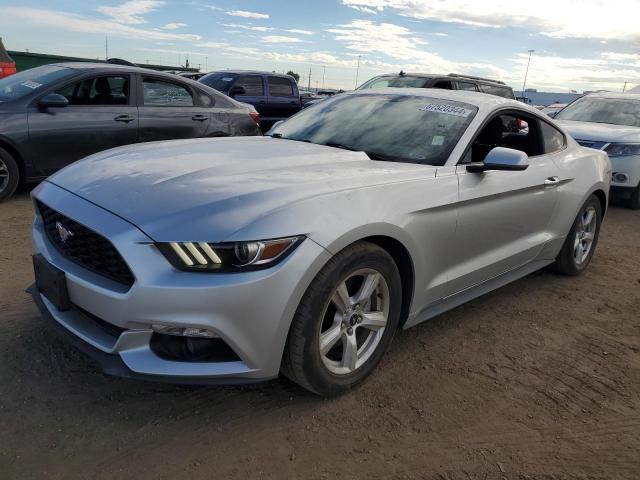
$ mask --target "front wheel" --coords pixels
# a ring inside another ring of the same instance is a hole
[[[367,242],[359,242],[346,248],[331,259],[318,274],[305,293],[297,311],[291,327],[283,360],[283,373],[296,383],[315,393],[326,396],[343,393],[364,380],[379,362],[391,341],[399,322],[401,306],[401,283],[399,271],[391,256],[382,248]]]
[[[13,157],[4,149],[0,148],[0,202],[12,196],[16,189],[19,183],[19,169],[17,164]]]
[[[592,259],[597,244],[602,218],[602,207],[598,198],[593,194],[583,206],[577,216],[554,265],[556,271],[565,275],[576,276],[584,272]]]

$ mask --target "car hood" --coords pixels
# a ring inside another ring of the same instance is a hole
[[[556,121],[575,139],[610,143],[613,142],[640,142],[640,128],[636,127],[609,124],[560,120]]]
[[[118,148],[106,151],[70,165],[47,180],[52,183],[73,193],[123,218],[135,225],[156,241],[223,241],[233,233],[273,211],[300,200],[377,185],[435,175],[435,167],[412,164],[372,161],[362,152],[354,152],[319,145],[267,137],[238,137],[232,138],[157,142]]]

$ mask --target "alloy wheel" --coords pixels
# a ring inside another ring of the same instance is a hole
[[[389,288],[385,279],[381,273],[373,269],[361,269],[350,274],[338,284],[324,311],[318,346],[323,364],[334,375],[344,375],[352,373],[364,364],[375,351],[381,340],[388,322],[390,298]]]
[[[7,187],[9,183],[9,171],[7,166],[5,162],[0,157],[0,192],[4,191]]]
[[[577,265],[582,265],[587,261],[591,252],[595,236],[597,225],[597,214],[596,210],[593,206],[589,206],[583,213],[579,221],[576,231],[574,242],[574,259]]]

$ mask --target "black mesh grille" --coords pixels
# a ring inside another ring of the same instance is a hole
[[[60,253],[70,260],[100,275],[115,281],[130,288],[134,281],[133,274],[115,247],[105,238],[95,232],[54,210],[38,201],[37,204],[44,221],[45,230],[48,238]],[[63,241],[60,232],[61,228],[70,233],[66,237],[66,241]]]

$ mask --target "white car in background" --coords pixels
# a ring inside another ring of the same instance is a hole
[[[577,100],[558,113],[555,119],[583,146],[606,151],[611,160],[613,167],[611,192],[614,196],[626,199],[631,209],[640,209],[640,94],[602,92],[591,94]]]

